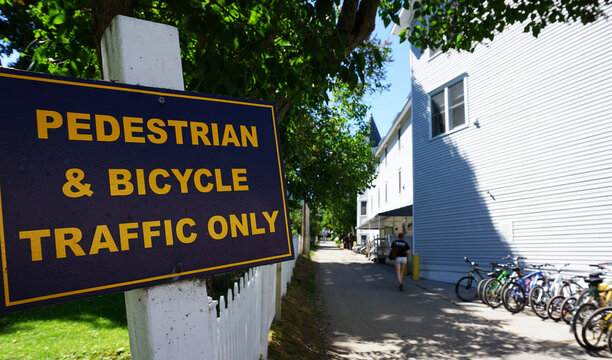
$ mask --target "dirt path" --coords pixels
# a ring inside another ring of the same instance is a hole
[[[445,285],[446,289],[430,290],[420,282],[405,280],[405,292],[398,291],[393,266],[376,264],[366,260],[364,256],[338,248],[331,242],[323,242],[315,253],[314,259],[317,269],[317,279],[327,320],[327,329],[331,347],[329,358],[334,359],[557,359],[588,359],[593,357],[582,350],[575,342],[566,325],[550,321],[546,322],[528,314],[511,315],[503,309],[491,310],[480,304],[456,304],[442,290],[448,291],[451,286]],[[611,358],[610,354],[603,352],[594,357]]]

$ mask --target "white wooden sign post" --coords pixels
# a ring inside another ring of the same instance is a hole
[[[125,295],[132,359],[137,360],[200,359],[213,359],[215,350],[211,324],[216,318],[216,309],[209,305],[205,283],[202,279],[190,279],[157,286],[128,291]],[[180,90],[184,90],[178,32],[175,27],[117,15],[106,30],[102,40],[103,74],[105,80],[114,81],[130,84]]]

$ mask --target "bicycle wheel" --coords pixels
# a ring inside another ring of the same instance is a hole
[[[486,301],[484,297],[484,291],[486,282],[491,279],[486,278],[488,279],[483,279],[479,281],[478,288],[478,296],[482,302],[486,304]]]
[[[612,307],[604,307],[593,312],[583,324],[582,331],[582,339],[584,342],[587,349],[594,350],[601,350],[606,347],[607,335],[612,325]]]
[[[522,287],[515,283],[507,287],[502,295],[502,302],[505,308],[509,311],[513,313],[517,313],[521,311],[525,306],[526,301],[527,297]]]
[[[581,305],[576,312],[573,318],[571,328],[575,338],[581,347],[587,348],[582,338],[582,331],[583,325],[588,318],[596,309],[596,305],[592,303],[587,303]]]
[[[475,300],[478,296],[478,283],[476,279],[472,276],[465,276],[460,278],[455,287],[455,293],[458,298],[463,301],[469,302]]]
[[[552,320],[557,321],[561,320],[562,316],[562,305],[565,299],[566,298],[562,295],[558,295],[553,297],[547,302],[546,309],[548,315]]]
[[[562,320],[571,325],[573,320],[574,314],[577,309],[577,296],[572,296],[567,298],[562,302],[561,307],[561,316]]]
[[[579,306],[586,303],[593,302],[594,300],[593,296],[588,289],[583,290],[578,297],[577,304],[577,306]]]
[[[532,309],[535,314],[539,317],[546,320],[549,316],[547,309],[547,304],[551,297],[548,291],[541,286],[536,284],[529,292],[529,302]]]
[[[560,291],[556,294],[558,295],[562,295],[565,298],[571,296],[572,292],[572,289],[570,285],[569,284],[565,284],[558,290]]]
[[[485,303],[493,308],[497,308],[502,304],[501,295],[501,291],[503,286],[499,280],[495,279],[489,279],[485,285],[485,291],[484,289],[485,297]]]
[[[610,330],[608,331],[607,342],[608,349],[611,353],[612,351],[612,330]]]

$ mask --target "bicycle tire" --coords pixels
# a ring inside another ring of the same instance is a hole
[[[562,302],[561,307],[561,319],[566,323],[571,325],[573,320],[574,314],[577,309],[576,305],[578,300],[576,296],[572,296],[567,298]]]
[[[561,295],[565,298],[571,296],[572,292],[572,289],[570,285],[568,284],[564,284],[559,290],[557,294],[557,295]]]
[[[483,290],[483,301],[486,305],[490,306],[489,301],[488,303],[488,298],[491,297],[491,293],[490,292],[492,288],[491,289],[490,284],[494,279],[489,279],[485,281],[485,282]]]
[[[608,349],[612,354],[612,331],[608,331],[607,342]]]
[[[602,350],[606,348],[607,335],[612,325],[612,307],[603,307],[605,308],[600,308],[594,311],[583,324],[582,331],[582,339],[587,349],[592,350]]]
[[[455,293],[457,297],[461,300],[466,302],[470,302],[474,300],[478,297],[478,288],[477,284],[478,284],[477,280],[472,276],[464,276],[458,280],[455,286]]]
[[[593,296],[588,289],[585,289],[583,292],[582,291],[578,297],[578,300],[577,305],[579,306],[586,303],[591,302],[595,301],[594,300]]]
[[[507,287],[502,294],[502,302],[504,306],[509,312],[513,313],[517,313],[521,311],[525,306],[527,298],[523,289],[520,285],[514,283]]]
[[[486,304],[493,308],[496,308],[502,305],[501,295],[501,291],[503,286],[499,280],[495,279],[490,279],[485,286],[485,298]]]
[[[561,312],[562,307],[561,307],[563,303],[566,298],[562,295],[558,295],[553,297],[548,301],[546,308],[549,318],[550,318],[555,321],[558,321],[562,319],[562,310]]]
[[[487,281],[491,279],[487,278],[479,281],[478,288],[478,296],[482,303],[486,304],[486,300],[484,298],[484,291],[485,287],[484,287]]]
[[[581,304],[573,317],[571,329],[577,342],[578,342],[581,347],[588,349],[582,338],[582,328],[584,323],[588,318],[596,309],[596,305],[592,303]]]
[[[546,320],[549,316],[547,309],[547,305],[551,297],[549,292],[540,285],[535,285],[529,292],[528,296],[530,305],[534,313],[539,317]]]

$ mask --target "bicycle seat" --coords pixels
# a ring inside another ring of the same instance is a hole
[[[602,283],[603,282],[603,278],[600,277],[602,273],[598,272],[594,273],[591,273],[587,279],[585,279],[586,282],[591,285],[598,285]]]

